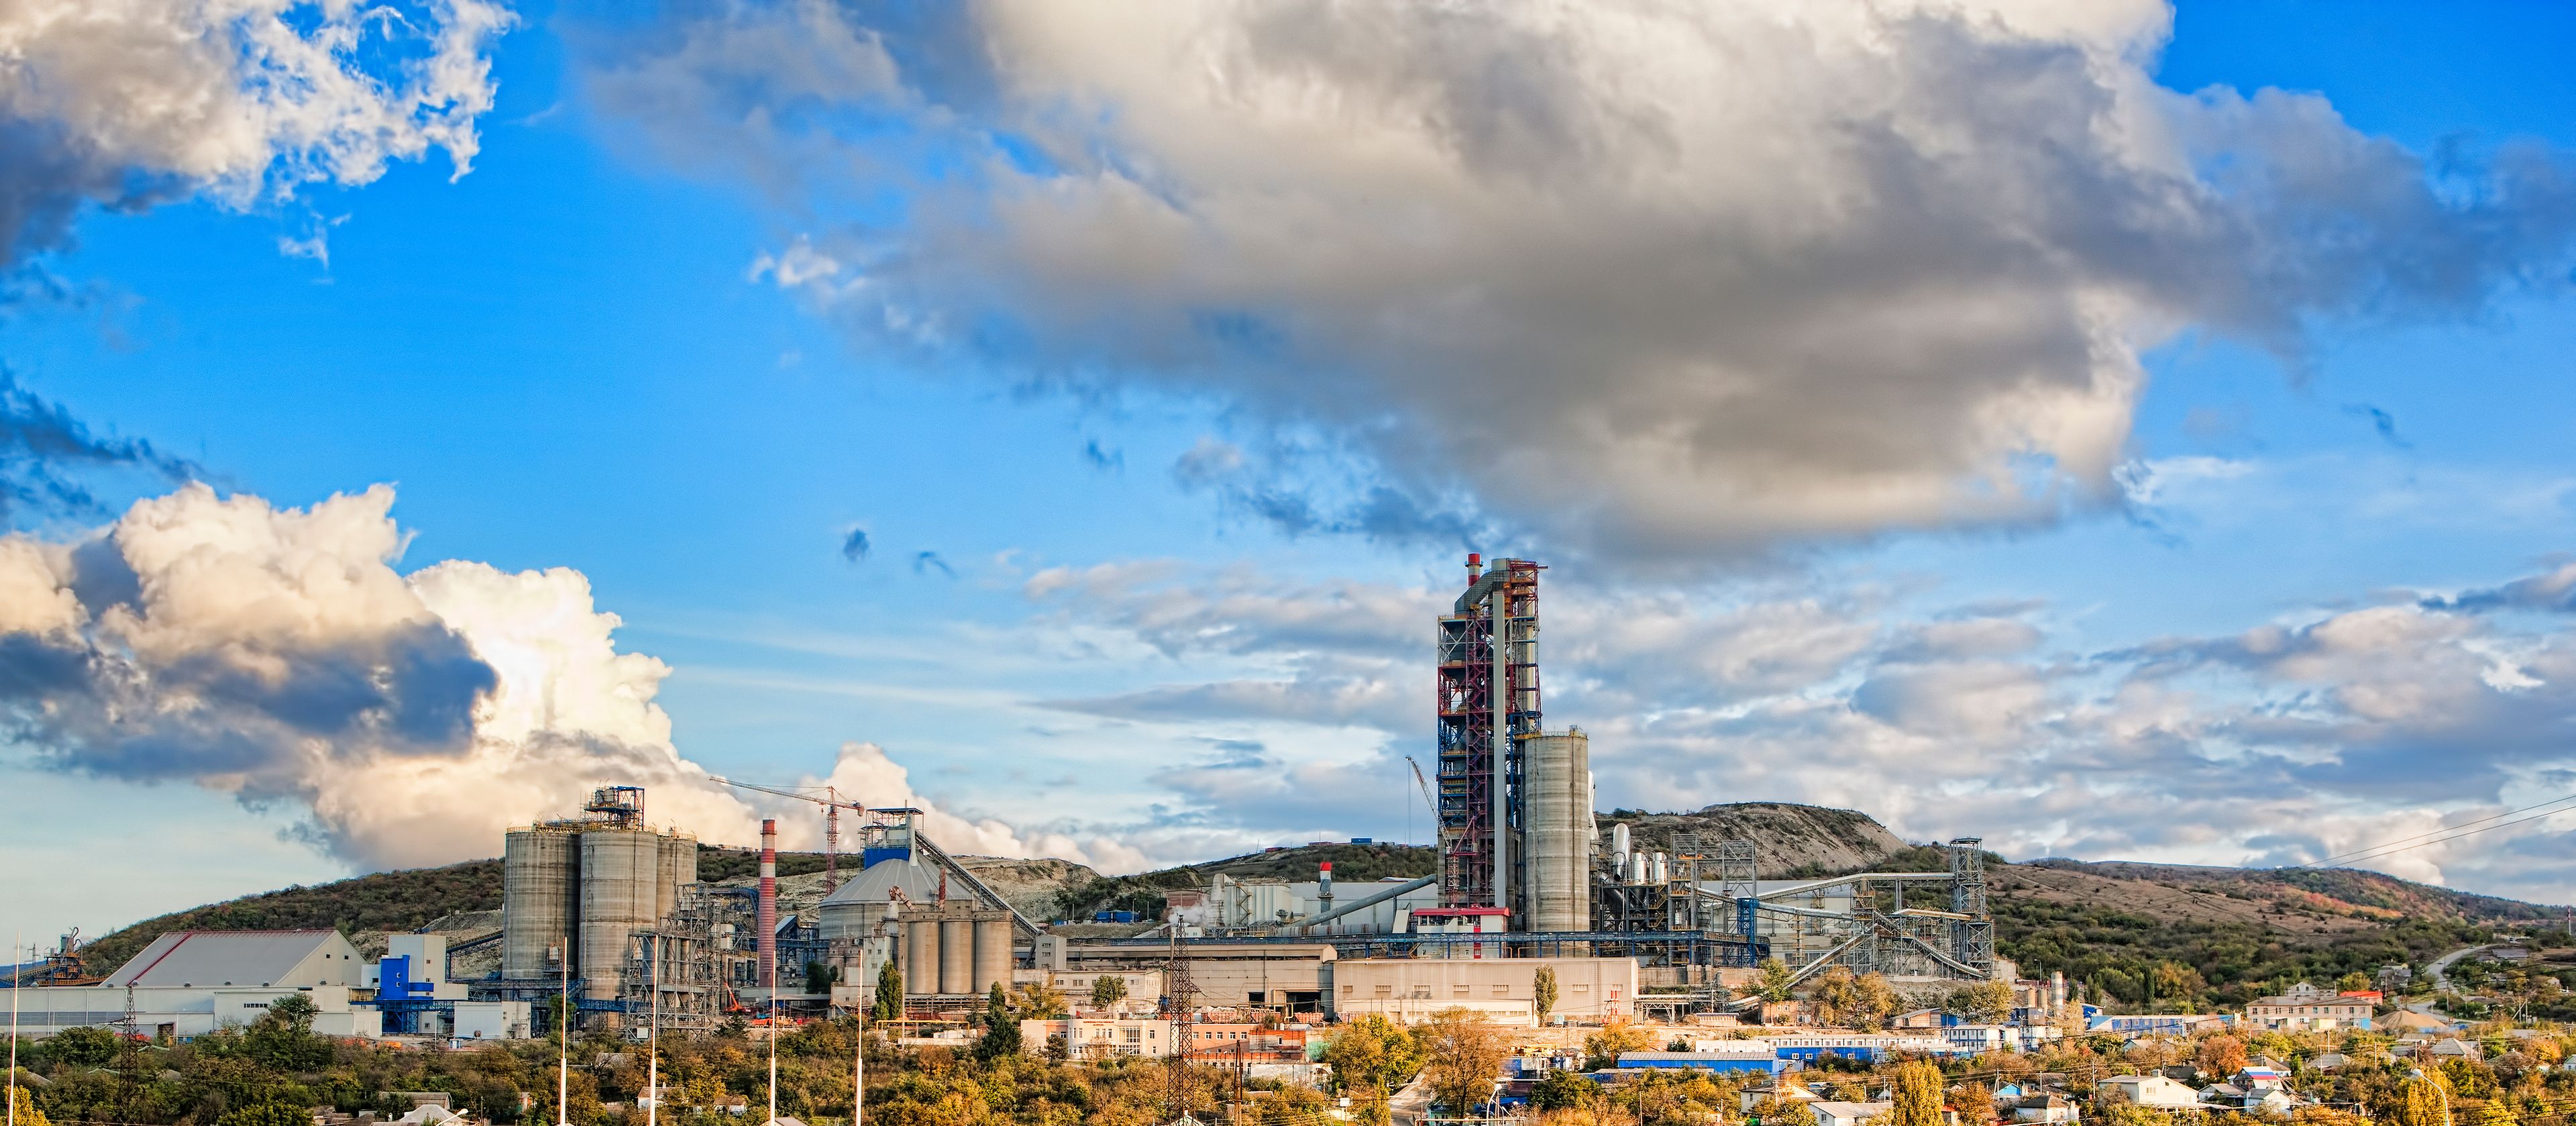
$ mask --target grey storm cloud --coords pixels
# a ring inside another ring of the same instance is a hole
[[[812,231],[773,278],[838,316],[868,345],[1076,390],[1135,387],[1224,402],[1247,430],[1309,439],[1196,449],[1173,468],[1241,512],[1291,531],[1447,542],[1461,528],[1499,531],[1621,565],[1686,567],[1731,553],[1919,528],[2029,524],[2121,504],[2116,478],[2143,385],[2140,353],[2192,325],[2250,340],[2298,364],[2306,334],[2321,323],[2472,315],[2502,287],[2558,285],[2576,223],[2576,181],[2565,153],[2525,143],[2441,164],[2347,125],[2322,98],[2273,90],[2175,92],[2151,76],[2172,13],[2154,0],[2072,6],[1827,0],[1700,6],[1633,0],[1431,5],[1278,0],[1192,5],[994,1],[924,8],[758,3],[682,6],[642,31],[594,37],[584,71],[594,101],[674,162],[755,179],[810,216],[814,200],[905,198],[907,220]]]

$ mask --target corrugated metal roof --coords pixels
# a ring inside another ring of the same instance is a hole
[[[335,931],[185,931],[166,933],[103,981],[108,986],[266,986],[283,984],[291,973],[322,947],[340,940]]]

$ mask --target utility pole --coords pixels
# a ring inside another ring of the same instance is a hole
[[[768,998],[768,1111],[767,1126],[776,1126],[777,1120],[776,1082],[777,1078],[776,1044],[777,1032],[777,1007],[776,992],[773,987]]]
[[[558,1036],[559,1050],[558,1126],[570,1126],[568,1116],[568,1048],[572,1008],[569,989],[569,968],[571,950],[568,934],[560,950],[559,965],[561,992],[556,1032]]]
[[[662,1094],[658,1084],[658,1013],[659,999],[658,974],[659,948],[654,936],[642,937],[648,964],[648,988],[651,994],[648,1021],[648,1117],[647,1126],[656,1126]]]
[[[12,960],[10,1044],[8,1052],[7,1099],[7,1126],[15,1126],[16,1092],[16,1065],[20,1004],[19,992],[23,976],[22,964],[15,961],[24,932],[13,932],[13,943],[9,953]]]

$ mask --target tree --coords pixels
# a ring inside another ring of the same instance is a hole
[[[1929,1062],[1917,1060],[1903,1063],[1896,1068],[1891,1080],[1893,1106],[1883,1121],[1886,1126],[1943,1126],[1942,1078],[1938,1069]]]
[[[1816,1126],[1812,1109],[1803,1100],[1785,1099],[1772,1095],[1760,1099],[1748,1113],[1748,1126]]]
[[[1774,956],[1763,961],[1760,966],[1761,979],[1756,989],[1765,1001],[1774,1002],[1786,1001],[1790,998],[1793,972],[1781,958]]]
[[[328,1043],[310,1031],[319,1006],[299,992],[276,998],[267,1011],[244,1032],[243,1048],[254,1059],[278,1070],[299,1071],[316,1068],[328,1061],[331,1053]]]
[[[1815,1018],[1820,1025],[1842,1026],[1852,1019],[1859,1004],[1860,998],[1856,977],[1847,966],[1837,965],[1827,968],[1819,977],[1810,998]]]
[[[1551,1071],[1533,1086],[1530,1098],[1531,1107],[1541,1111],[1564,1110],[1592,1107],[1600,1098],[1602,1093],[1599,1084],[1584,1074],[1561,1069]]]
[[[974,1052],[976,1059],[987,1062],[1020,1053],[1022,1046],[1019,1018],[1013,1013],[1001,982],[995,980],[990,989],[983,1021],[985,1030],[977,1042]]]
[[[1855,983],[1858,995],[1858,1016],[1871,1028],[1883,1028],[1898,1014],[1902,1001],[1883,973],[1872,972],[1860,976]]]
[[[44,1057],[59,1063],[77,1067],[94,1067],[103,1066],[115,1059],[118,1049],[117,1037],[106,1028],[94,1026],[66,1028],[43,1041]]]
[[[1533,973],[1532,991],[1534,1010],[1538,1023],[1544,1026],[1550,1013],[1556,1005],[1559,998],[1557,978],[1551,966],[1541,965]]]
[[[1424,1052],[1425,1069],[1435,1100],[1448,1107],[1454,1115],[1466,1116],[1489,1099],[1508,1053],[1503,1035],[1480,1013],[1452,1007],[1435,1014],[1416,1033]]]
[[[1012,1003],[1022,1017],[1028,1019],[1055,1019],[1068,1013],[1067,999],[1063,991],[1044,981],[1022,984],[1015,993]]]
[[[2368,976],[2357,971],[2345,974],[2337,982],[2338,990],[2345,992],[2358,992],[2370,990],[2373,980]]]
[[[1951,992],[1945,1000],[1944,1008],[1973,1022],[1988,1023],[2001,1020],[2011,1012],[2013,997],[2011,986],[2008,982],[1989,980],[1961,987]]]
[[[817,961],[808,961],[805,967],[805,983],[804,992],[811,994],[828,994],[831,988],[839,979],[839,968]]]
[[[1644,1050],[1652,1044],[1651,1034],[1622,1018],[1612,1018],[1597,1032],[1587,1036],[1584,1043],[1587,1059],[1587,1070],[1598,1070],[1615,1066],[1620,1055]]]
[[[1345,1093],[1382,1092],[1410,1078],[1420,1066],[1420,1051],[1413,1036],[1381,1014],[1364,1014],[1348,1022],[1327,1047],[1323,1059],[1331,1069],[1335,1085]]]
[[[226,1112],[216,1120],[216,1126],[311,1126],[312,1118],[308,1110],[280,1102],[271,1101],[257,1103]]]
[[[2447,1097],[2434,1080],[2420,1076],[2407,1079],[2401,1089],[2402,1102],[2397,1115],[2397,1126],[2452,1126],[2447,1104]]]
[[[871,1008],[871,1021],[900,1020],[903,1015],[904,980],[896,959],[889,957],[881,964]]]
[[[34,1102],[32,1092],[24,1087],[14,1087],[10,1093],[14,1100],[17,1126],[51,1126],[50,1121]]]
[[[2200,1043],[2195,1062],[2198,1069],[2204,1077],[2214,1082],[2233,1076],[2247,1065],[2247,1055],[2243,1042],[2233,1035],[2212,1035]]]
[[[1114,1005],[1128,995],[1127,981],[1123,975],[1105,974],[1094,980],[1091,993],[1092,1002],[1095,1007],[1104,1009]]]
[[[1962,1122],[1971,1124],[1994,1122],[1997,1117],[1993,1093],[1986,1085],[1976,1082],[1967,1082],[1959,1087],[1952,1102],[1952,1107],[1958,1114]]]

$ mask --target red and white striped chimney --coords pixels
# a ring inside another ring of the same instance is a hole
[[[776,823],[773,818],[762,821],[756,925],[759,929],[756,944],[758,961],[758,983],[764,989],[776,988],[777,951],[776,946],[777,918],[776,883]]]

